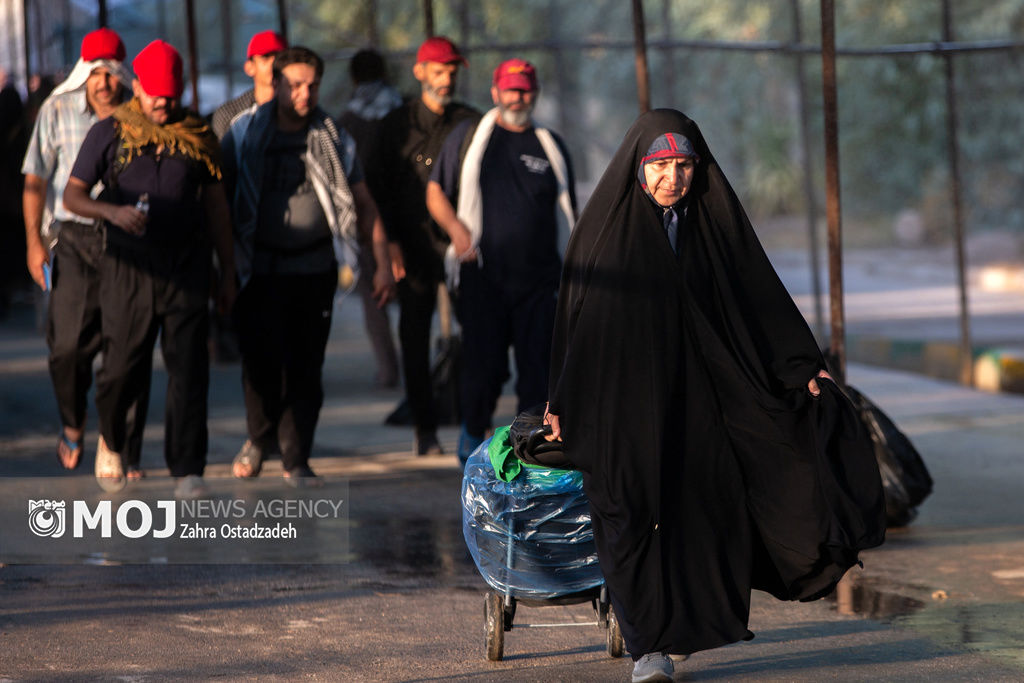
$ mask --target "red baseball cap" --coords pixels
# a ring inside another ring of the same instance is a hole
[[[428,39],[422,43],[417,52],[416,59],[417,63],[426,62],[434,62],[446,64],[455,63],[459,63],[468,66],[467,60],[463,57],[454,43],[445,37],[435,36]]]
[[[134,59],[132,65],[134,72],[146,94],[153,97],[179,98],[184,90],[184,86],[182,74],[182,60],[179,53],[174,47],[162,40],[155,40],[145,47]]]
[[[82,41],[80,57],[85,61],[89,62],[97,60],[108,59],[119,61],[123,61],[126,55],[126,51],[123,41],[117,33],[109,28],[104,27],[86,34]]]
[[[534,66],[522,59],[513,58],[501,63],[494,72],[492,84],[500,90],[521,90],[531,92],[536,91],[539,87]]]
[[[248,45],[247,52],[247,59],[257,56],[262,56],[282,51],[288,47],[287,42],[280,34],[274,31],[268,30],[253,35]]]

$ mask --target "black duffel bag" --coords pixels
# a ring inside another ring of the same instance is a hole
[[[544,437],[551,433],[551,428],[543,423],[545,405],[538,405],[517,415],[510,427],[510,435],[514,453],[519,460],[525,463],[551,468],[570,470],[574,468],[564,454],[562,441],[549,441]]]

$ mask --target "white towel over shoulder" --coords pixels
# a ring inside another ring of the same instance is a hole
[[[478,125],[468,148],[461,167],[458,199],[456,209],[457,216],[467,227],[470,233],[472,248],[478,248],[482,231],[482,197],[480,187],[480,169],[484,153],[497,121],[499,111],[496,106],[484,115]],[[535,127],[534,131],[551,166],[558,185],[558,200],[556,211],[559,252],[563,254],[574,223],[574,215],[568,185],[568,168],[566,160],[550,131],[541,127]],[[453,246],[449,245],[445,255],[446,280],[450,290],[457,290],[459,283],[460,262]],[[483,266],[478,250],[478,263]]]

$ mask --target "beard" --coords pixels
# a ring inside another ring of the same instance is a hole
[[[430,98],[442,106],[446,106],[452,102],[454,88],[449,88],[447,93],[442,94],[439,90],[434,88],[425,82],[422,82],[422,91]]]
[[[499,114],[503,122],[508,125],[517,128],[522,128],[530,125],[533,110],[533,106],[525,106],[521,109],[517,110],[513,110],[504,105],[499,105]]]

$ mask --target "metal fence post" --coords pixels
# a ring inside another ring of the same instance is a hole
[[[649,77],[646,48],[645,26],[642,0],[633,0],[632,6],[633,12],[634,43],[638,100],[640,112],[644,113],[650,110],[650,98]]]
[[[826,207],[828,226],[829,277],[831,334],[830,349],[831,370],[840,384],[845,384],[846,351],[845,346],[845,322],[843,302],[841,205],[840,200],[838,132],[838,104],[835,61],[835,21],[833,0],[821,0],[823,94],[824,104]]]
[[[813,161],[811,145],[805,69],[803,52],[797,48],[793,53],[795,63],[801,146],[801,160],[803,168],[804,192],[807,204],[806,208],[812,290],[814,307],[813,329],[821,342],[826,336],[824,325],[823,290],[821,279],[820,244],[817,227],[818,211],[815,195]],[[791,0],[794,46],[799,48],[802,43],[800,0]]]
[[[959,382],[966,385],[973,385],[973,359],[970,328],[970,320],[967,296],[965,235],[962,199],[962,189],[958,153],[958,114],[953,56],[950,52],[943,52],[942,57],[944,62],[947,117],[947,146],[950,168],[950,188],[954,222],[954,236],[959,296],[959,313],[960,341],[958,350],[959,372]],[[953,40],[952,10],[949,0],[943,0],[943,41],[950,44]]]

